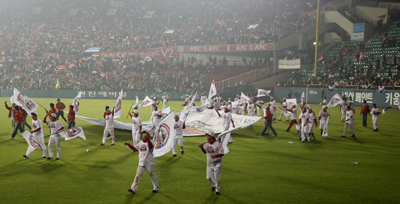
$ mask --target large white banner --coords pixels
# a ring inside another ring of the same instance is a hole
[[[163,119],[158,125],[158,132],[154,135],[153,140],[153,146],[154,144],[153,153],[154,157],[158,157],[162,156],[166,154],[172,149],[174,142],[175,131],[174,127],[175,123],[174,116],[175,115],[173,112]]]
[[[187,116],[185,124],[187,128],[183,130],[183,136],[198,136],[203,135],[207,132],[221,133],[224,132],[223,125],[223,119],[218,116],[215,110],[211,109],[206,109],[201,112],[198,112],[196,107],[194,107],[190,110],[190,114]],[[247,116],[232,114],[236,129],[241,128],[245,128],[259,121],[262,117]],[[105,126],[104,119],[94,119],[78,115],[75,117],[96,125]],[[126,123],[114,120],[114,126],[116,129],[127,130],[131,131],[132,126],[131,123]],[[151,122],[143,122],[142,125],[144,130],[151,130],[152,126]],[[228,130],[234,130],[233,126]],[[174,115],[173,113],[169,115]]]

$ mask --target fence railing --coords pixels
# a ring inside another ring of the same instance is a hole
[[[224,91],[222,90],[226,87],[234,87],[242,85],[250,84],[263,79],[267,77],[267,68],[262,68],[247,72],[243,74],[216,82],[216,86],[217,90],[219,90]]]

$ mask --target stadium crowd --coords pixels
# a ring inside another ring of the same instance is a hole
[[[310,24],[314,19],[312,12],[316,5],[306,0],[242,1],[238,0],[222,1],[194,1],[184,0],[146,1],[63,1],[26,1],[22,8],[18,2],[8,2],[0,7],[1,19],[0,40],[2,81],[0,85],[4,88],[17,87],[24,89],[53,89],[56,85],[63,89],[123,89],[159,91],[184,90],[194,86],[188,79],[184,78],[184,64],[194,64],[190,61],[171,60],[171,62],[161,62],[155,59],[150,63],[139,63],[144,59],[131,59],[112,61],[107,59],[91,58],[83,54],[86,49],[93,46],[100,47],[102,51],[123,50],[135,50],[166,46],[218,44],[240,44],[274,42]],[[213,66],[201,65],[197,71],[201,74],[212,70]],[[47,57],[45,53],[57,53],[57,58]],[[110,15],[106,15],[111,9],[116,9]],[[247,29],[251,25],[258,25],[254,28]],[[167,34],[165,30],[174,30]]]

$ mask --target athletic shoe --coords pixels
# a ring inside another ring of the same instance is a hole
[[[346,138],[346,136],[341,136],[342,138]]]
[[[220,191],[219,193],[217,190],[216,195],[220,195]]]
[[[276,137],[279,135],[277,134],[275,135],[273,136]]]
[[[46,159],[51,160],[54,158],[49,157]]]
[[[184,153],[184,151],[181,151],[182,156]]]
[[[101,146],[105,146],[105,144],[101,143]]]
[[[152,193],[157,193],[159,191],[157,190],[153,190]]]
[[[216,188],[214,187],[212,187],[211,191],[214,192]]]
[[[284,130],[287,132],[289,132],[289,130]]]
[[[57,156],[56,160],[60,160],[59,156],[58,158]]]
[[[12,137],[9,138],[12,140],[14,140],[14,138]]]
[[[135,193],[132,189],[128,189],[128,193],[129,192],[133,194],[135,194]]]
[[[27,160],[28,159],[30,158],[26,155],[23,155],[23,158],[24,156]]]
[[[281,119],[277,120],[280,121],[281,121]]]
[[[112,143],[111,146],[114,146],[115,144],[116,143]]]
[[[355,138],[357,136],[353,135],[351,136]]]
[[[173,157],[176,157],[178,155],[174,154],[173,153]]]
[[[41,157],[44,158],[48,158],[45,156]]]

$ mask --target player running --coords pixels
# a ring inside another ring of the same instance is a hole
[[[103,117],[105,120],[105,126],[103,134],[103,138],[102,141],[101,146],[105,146],[106,141],[109,134],[111,135],[112,143],[111,145],[115,145],[114,125],[114,110],[112,111],[110,111],[109,106],[106,106],[105,109],[105,113],[104,111]]]
[[[54,143],[56,144],[57,150],[57,156],[56,160],[62,159],[61,158],[61,137],[60,132],[64,130],[64,127],[62,123],[57,119],[57,115],[56,113],[52,113],[50,116],[50,121],[47,121],[48,113],[49,112],[45,112],[47,113],[43,121],[45,123],[49,125],[51,134],[50,136],[48,146],[48,155],[49,155],[48,159],[50,160],[54,158],[53,149]]]

